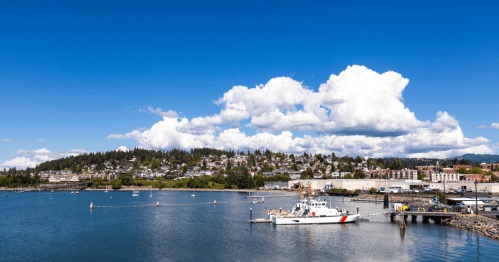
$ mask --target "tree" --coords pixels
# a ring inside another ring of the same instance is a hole
[[[491,181],[497,181],[498,178],[497,177],[494,173],[490,172],[491,174],[490,173],[491,177]]]
[[[355,171],[354,178],[357,179],[365,179],[366,175],[362,172],[358,171],[356,173]]]
[[[313,172],[309,167],[308,169],[302,172],[300,178],[303,179],[308,179],[313,178]]]
[[[481,168],[476,166],[475,168],[474,166],[471,170],[471,173],[474,174],[483,174],[483,172]]]
[[[377,165],[382,169],[384,168],[383,163],[379,162]]]
[[[123,185],[120,179],[115,179],[117,180],[113,180],[111,183],[113,189],[120,189]]]

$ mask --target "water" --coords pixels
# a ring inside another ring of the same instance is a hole
[[[405,233],[400,232],[399,223],[392,223],[384,216],[373,217],[370,222],[360,222],[353,224],[282,226],[249,223],[249,208],[253,208],[253,218],[262,218],[266,215],[264,207],[275,209],[282,208],[289,209],[296,200],[296,196],[283,198],[266,198],[264,204],[250,204],[244,193],[222,192],[196,192],[196,197],[191,197],[192,192],[154,192],[151,199],[148,191],[142,191],[139,197],[132,197],[132,192],[111,192],[107,193],[101,192],[81,192],[78,196],[68,192],[11,194],[0,200],[0,252],[2,261],[281,261],[490,261],[496,261],[499,242],[464,230],[441,226],[408,223]],[[362,214],[382,209],[382,204],[345,202],[345,207],[353,213],[359,205]],[[216,207],[212,204],[168,206],[164,203],[185,204],[213,202],[218,201]],[[126,206],[149,205],[145,207],[107,208],[97,206]],[[343,204],[338,197],[331,205],[343,208]],[[89,212],[90,201],[94,203],[94,210]],[[156,202],[162,203],[159,208],[155,207]],[[240,203],[224,203],[220,202],[244,202]]]

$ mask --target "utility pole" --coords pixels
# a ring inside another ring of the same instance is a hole
[[[478,211],[477,196],[477,189],[478,179],[475,179],[475,189],[476,203],[476,215],[478,215]]]
[[[446,202],[447,204],[446,199],[446,193],[445,180],[446,180],[445,177],[444,175],[443,185],[444,183],[444,196],[445,204],[444,202],[446,208]]]

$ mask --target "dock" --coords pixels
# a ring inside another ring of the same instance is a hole
[[[444,218],[445,219],[458,216],[462,213],[456,212],[435,212],[415,211],[395,211],[390,214],[391,220],[391,221],[395,221],[395,216],[400,216],[401,220],[403,219],[403,221],[407,221],[408,216],[411,216],[412,223],[417,221],[417,216],[421,216],[423,220],[423,223],[428,223],[430,219],[434,220],[436,224],[440,224]]]
[[[244,197],[246,198],[268,198],[283,197],[291,197],[291,195],[279,195],[269,196],[271,195],[265,196],[249,196],[251,195]]]
[[[272,223],[272,220],[266,219],[254,219],[249,221],[251,222],[249,223]]]

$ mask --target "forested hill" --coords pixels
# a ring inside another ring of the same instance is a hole
[[[499,162],[499,155],[481,154],[466,154],[461,156],[449,158],[449,159],[453,159],[455,158],[459,160],[463,160],[461,159],[468,160],[474,162]]]
[[[35,171],[38,172],[48,170],[52,170],[54,171],[68,169],[75,171],[79,168],[88,165],[92,165],[103,166],[104,162],[119,163],[129,161],[135,158],[140,162],[150,162],[154,159],[162,159],[179,164],[185,163],[189,165],[189,164],[197,162],[202,156],[215,155],[219,156],[224,155],[231,157],[235,155],[234,150],[222,150],[206,148],[193,149],[189,152],[182,150],[175,149],[168,151],[163,151],[135,148],[127,152],[119,151],[109,151],[102,153],[101,152],[85,154],[44,162],[35,167]]]

